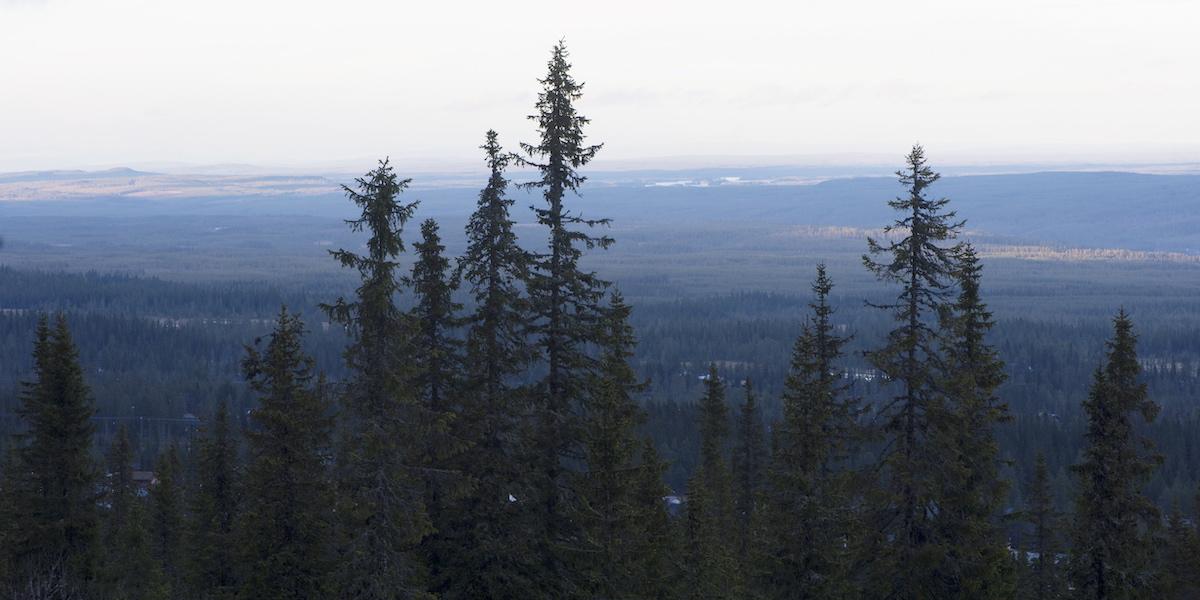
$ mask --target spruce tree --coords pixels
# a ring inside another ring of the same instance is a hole
[[[130,523],[130,514],[133,509],[133,504],[138,501],[136,485],[133,476],[133,449],[126,426],[123,424],[118,427],[116,434],[106,455],[107,476],[106,481],[106,503],[109,508],[103,520],[103,531],[102,540],[106,555],[110,555],[120,549],[116,538]]]
[[[535,587],[532,578],[540,574],[536,558],[529,549],[529,495],[526,488],[523,438],[519,435],[526,403],[516,379],[529,363],[532,354],[523,334],[528,307],[522,291],[530,257],[518,246],[509,211],[513,202],[506,194],[508,183],[504,173],[512,157],[503,152],[494,131],[488,131],[483,148],[490,174],[487,185],[480,191],[477,207],[466,227],[467,247],[457,266],[457,275],[469,288],[475,309],[466,316],[465,367],[461,387],[461,429],[464,439],[473,441],[452,462],[468,483],[464,493],[455,500],[453,509],[439,525],[438,538],[447,548],[431,589],[444,599],[519,598]]]
[[[724,455],[725,444],[729,434],[728,411],[725,400],[725,387],[713,363],[709,369],[705,382],[705,394],[699,407],[700,415],[701,453],[699,465],[688,483],[687,511],[685,525],[686,561],[683,584],[686,597],[695,600],[717,600],[742,598],[742,590],[735,549],[728,534],[736,528],[731,485],[731,479]]]
[[[1139,414],[1146,423],[1154,420],[1159,406],[1148,396],[1146,384],[1139,381],[1141,370],[1136,351],[1137,338],[1129,315],[1122,309],[1114,319],[1114,336],[1106,344],[1105,363],[1095,373],[1089,395],[1083,405],[1087,418],[1083,462],[1072,467],[1078,481],[1071,563],[1071,580],[1079,597],[1096,599],[1153,597],[1152,533],[1159,520],[1157,508],[1141,491],[1160,460],[1145,453],[1150,443],[1135,432],[1135,416]]]
[[[460,322],[457,313],[462,307],[451,298],[457,285],[434,219],[428,219],[421,223],[421,240],[413,244],[417,257],[409,280],[415,303],[410,315],[416,331],[413,341],[414,380],[422,413],[419,422],[424,426],[420,436],[424,447],[421,459],[425,483],[425,504],[434,532],[423,541],[422,549],[432,579],[436,580],[453,550],[440,540],[442,530],[450,530],[448,505],[454,495],[460,493],[467,482],[456,471],[451,461],[463,451],[469,435],[457,420],[460,410],[458,395],[463,366],[461,351],[462,343],[454,334]]]
[[[469,328],[466,345],[468,355],[465,388],[468,392],[481,395],[484,404],[493,408],[492,414],[514,413],[511,378],[524,370],[532,356],[524,337],[524,321],[528,313],[528,300],[521,295],[524,282],[528,278],[531,258],[518,244],[510,212],[513,202],[507,195],[508,181],[505,172],[513,157],[502,150],[496,131],[488,130],[483,148],[490,173],[487,185],[480,192],[477,206],[466,227],[467,249],[458,260],[456,275],[469,285],[476,310],[464,319]]]
[[[332,488],[329,473],[332,421],[322,382],[314,382],[313,360],[302,352],[304,327],[300,317],[281,308],[278,320],[264,347],[260,340],[247,348],[242,370],[251,389],[258,395],[258,406],[250,414],[246,436],[248,451],[243,508],[236,528],[241,571],[240,597],[247,599],[296,599],[338,596],[330,592]]]
[[[119,429],[107,456],[108,468],[107,502],[108,512],[104,520],[103,543],[104,552],[103,573],[98,588],[105,597],[133,600],[151,600],[171,598],[169,582],[162,570],[161,562],[155,558],[146,522],[148,516],[133,478],[133,449],[126,429],[123,424]]]
[[[636,598],[648,600],[670,600],[678,597],[678,582],[675,576],[679,569],[676,563],[679,555],[674,527],[664,499],[669,493],[663,479],[667,465],[661,458],[651,439],[645,438],[642,443],[637,478],[633,492],[633,512],[637,515],[634,533],[627,553],[635,559],[631,573],[632,589],[637,591]]]
[[[996,425],[1009,420],[1007,405],[996,396],[996,391],[1005,378],[1004,365],[986,339],[993,325],[991,314],[981,299],[980,290],[982,267],[972,246],[964,243],[958,257],[958,298],[942,315],[942,353],[945,363],[945,374],[940,384],[945,395],[943,410],[933,413],[933,445],[942,459],[939,474],[942,480],[936,523],[945,554],[940,573],[944,596],[976,599],[1013,597],[1015,580],[1011,560],[997,517],[1008,487],[999,475],[1000,464],[999,451],[994,432]]]
[[[868,254],[863,257],[864,265],[882,281],[902,286],[894,302],[876,306],[888,312],[895,323],[884,346],[867,354],[872,364],[897,391],[877,409],[886,439],[884,457],[887,487],[875,502],[875,547],[869,569],[870,595],[881,597],[936,597],[944,592],[938,570],[944,559],[945,549],[940,546],[935,521],[941,509],[938,474],[943,460],[931,440],[942,403],[941,385],[944,362],[940,352],[937,316],[949,304],[959,247],[946,244],[955,238],[963,225],[947,207],[949,199],[928,197],[928,188],[941,177],[927,165],[923,149],[917,144],[906,158],[907,168],[896,173],[907,194],[888,203],[902,215],[883,230],[894,237],[884,243],[868,238]]]
[[[13,505],[12,490],[16,489],[13,465],[14,456],[12,452],[6,451],[0,453],[0,457],[3,461],[0,465],[0,549],[5,549],[0,551],[0,587],[9,582],[10,552],[6,549],[10,548],[10,540],[17,536],[16,525],[18,521]]]
[[[595,361],[585,352],[588,344],[595,341],[605,283],[578,265],[585,248],[606,247],[611,241],[608,237],[592,237],[585,228],[608,223],[604,220],[588,220],[565,207],[567,193],[576,193],[586,179],[576,170],[593,160],[601,145],[587,145],[583,129],[589,120],[576,112],[575,103],[581,98],[583,85],[572,78],[566,46],[561,42],[554,46],[532,119],[537,123],[539,138],[536,144],[521,144],[526,156],[521,162],[536,169],[541,178],[521,185],[541,191],[546,205],[534,209],[538,223],[550,230],[548,249],[535,255],[528,282],[532,320],[531,332],[544,361],[540,372],[546,373],[533,389],[534,420],[532,438],[531,474],[538,516],[534,517],[536,551],[544,573],[539,579],[549,587],[529,593],[527,597],[566,598],[582,592],[565,559],[564,548],[577,547],[580,533],[572,512],[567,459],[579,457],[579,425],[576,413]]]
[[[444,255],[445,248],[441,241],[437,222],[431,218],[421,223],[421,241],[414,243],[417,259],[413,267],[410,281],[415,303],[412,315],[417,331],[414,342],[415,350],[413,356],[416,372],[414,379],[423,403],[434,419],[445,420],[450,415],[462,370],[461,341],[454,336],[454,330],[460,325],[457,313],[462,307],[451,298],[458,284],[450,270],[450,261]]]
[[[19,578],[54,573],[68,589],[85,589],[95,577],[98,525],[99,475],[91,455],[93,426],[90,420],[94,413],[92,398],[85,382],[65,316],[59,314],[52,328],[45,316],[38,322],[33,352],[34,379],[23,383],[19,413],[26,425],[25,431],[18,436],[8,494],[12,512],[16,518],[7,548],[11,563],[10,576]]]
[[[236,592],[235,548],[235,525],[238,513],[239,483],[237,444],[230,424],[226,403],[221,400],[196,445],[197,480],[190,497],[189,554],[187,561],[187,581],[189,589],[199,598],[214,600],[233,597]]]
[[[117,535],[118,553],[109,559],[113,561],[109,568],[116,574],[114,578],[113,597],[123,600],[172,600],[182,596],[172,592],[170,582],[162,570],[161,562],[154,557],[152,536],[149,523],[151,519],[150,509],[138,498],[131,506],[128,523]]]
[[[761,411],[750,379],[746,379],[744,385],[744,399],[740,409],[732,460],[735,493],[736,539],[738,558],[744,572],[753,566],[752,552],[755,540],[754,529],[760,516],[758,512],[764,490],[767,461],[767,452]]]
[[[853,547],[856,497],[850,485],[855,475],[848,463],[862,437],[858,420],[861,411],[843,379],[841,362],[848,338],[837,334],[829,297],[834,285],[823,264],[818,266],[812,289],[814,294],[804,326],[795,344],[782,400],[782,418],[775,429],[765,506],[767,529],[762,541],[764,590],[770,598],[834,598],[852,595],[850,551]]]
[[[365,256],[343,249],[331,252],[339,263],[358,272],[361,280],[354,299],[339,298],[334,304],[324,306],[332,321],[345,325],[352,340],[344,354],[351,374],[341,399],[345,435],[339,455],[340,520],[342,539],[336,579],[338,596],[368,600],[421,597],[425,590],[424,567],[414,549],[431,528],[424,504],[422,458],[425,448],[417,441],[429,425],[413,384],[416,375],[413,357],[414,324],[396,304],[403,283],[398,271],[398,256],[404,251],[403,228],[414,212],[416,203],[402,203],[399,197],[411,180],[400,180],[385,159],[375,170],[356,180],[357,188],[343,187],[347,195],[361,210],[361,217],[347,222],[354,232],[368,232]]]
[[[1028,563],[1028,570],[1020,592],[1021,596],[1036,600],[1053,600],[1064,597],[1065,588],[1057,559],[1062,548],[1059,538],[1059,516],[1054,506],[1046,462],[1043,454],[1039,452],[1035,462],[1034,473],[1030,481],[1026,495],[1028,503],[1022,519],[1030,525],[1032,530],[1025,548],[1033,556],[1021,556],[1022,560]]]
[[[642,571],[641,561],[646,558],[636,553],[646,522],[655,516],[637,496],[642,469],[656,469],[657,465],[639,465],[640,440],[636,431],[645,418],[634,397],[645,388],[630,363],[636,342],[628,320],[631,309],[624,301],[620,293],[613,293],[604,318],[599,367],[589,384],[583,410],[583,471],[578,475],[579,517],[587,544],[579,559],[579,570],[585,575],[589,598],[631,599],[640,597],[642,581],[638,576]]]
[[[1200,558],[1197,554],[1198,544],[1196,529],[1186,521],[1177,504],[1168,516],[1165,534],[1160,544],[1160,560],[1157,566],[1158,576],[1158,592],[1156,597],[1166,600],[1182,600],[1200,597]]]
[[[149,515],[149,524],[152,554],[158,562],[165,577],[172,596],[182,595],[183,588],[182,575],[182,565],[184,553],[183,542],[184,527],[183,520],[184,502],[181,477],[181,465],[175,445],[171,444],[158,460],[155,467],[155,482],[149,491],[150,508]]]

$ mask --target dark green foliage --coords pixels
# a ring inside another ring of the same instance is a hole
[[[467,338],[468,370],[466,389],[471,392],[480,393],[490,402],[499,402],[506,389],[507,380],[523,370],[530,357],[524,338],[523,322],[528,306],[521,289],[528,274],[530,257],[518,244],[510,212],[513,202],[506,194],[508,183],[504,173],[512,158],[503,152],[495,131],[488,131],[483,147],[490,175],[487,185],[480,192],[477,206],[466,227],[467,247],[463,256],[459,258],[456,275],[469,284],[476,310],[464,320],[470,327]]]
[[[332,597],[329,579],[333,556],[331,518],[333,496],[329,473],[332,421],[323,383],[315,382],[312,361],[301,349],[304,327],[299,317],[281,308],[276,327],[265,345],[247,346],[243,364],[246,379],[259,398],[259,406],[250,413],[246,435],[248,452],[243,505],[237,528],[241,586],[240,597],[248,599],[290,599]]]
[[[714,364],[710,366],[705,383],[705,393],[700,406],[701,459],[697,470],[689,481],[685,522],[685,541],[683,591],[687,598],[698,600],[716,600],[741,598],[742,588],[735,547],[729,533],[736,531],[731,478],[724,455],[724,447],[729,434],[728,411],[725,400],[725,387]]]
[[[945,395],[943,409],[935,412],[933,441],[937,455],[941,457],[939,475],[943,480],[936,524],[945,555],[939,573],[948,597],[973,598],[1009,598],[1014,594],[1012,563],[997,517],[1008,487],[1001,478],[999,452],[994,433],[996,425],[1009,419],[1007,406],[995,394],[1005,378],[1004,365],[986,339],[994,324],[990,313],[980,296],[981,266],[973,247],[964,243],[958,258],[958,299],[942,312],[942,339],[945,374],[940,385]]]
[[[935,519],[941,501],[938,476],[943,459],[932,439],[942,400],[941,378],[945,362],[939,351],[938,317],[949,300],[959,248],[945,243],[955,238],[963,225],[947,207],[949,199],[930,199],[926,189],[941,177],[926,164],[923,148],[915,145],[906,159],[907,169],[896,172],[908,195],[889,202],[889,206],[904,215],[883,229],[890,237],[884,244],[868,238],[869,254],[863,257],[864,265],[882,281],[902,286],[896,300],[879,306],[891,315],[894,325],[884,346],[868,354],[872,364],[892,383],[897,392],[877,409],[886,439],[884,492],[875,502],[876,547],[869,569],[870,595],[884,597],[935,597],[942,593],[942,579],[937,572],[945,551],[938,544]]]
[[[109,510],[105,516],[102,540],[106,553],[111,553],[119,548],[115,537],[128,526],[134,503],[139,502],[133,474],[133,450],[126,427],[122,425],[118,430],[113,442],[106,455],[106,502]]]
[[[1063,573],[1057,558],[1064,549],[1061,543],[1059,529],[1060,517],[1055,509],[1044,455],[1039,453],[1036,460],[1034,474],[1028,485],[1026,511],[1020,516],[1031,528],[1027,543],[1022,545],[1022,550],[1033,554],[1022,557],[1028,565],[1018,591],[1022,597],[1034,600],[1051,600],[1064,597],[1066,591]]]
[[[642,597],[645,568],[640,550],[645,550],[645,527],[662,511],[661,506],[651,508],[640,495],[644,470],[659,471],[659,464],[638,464],[641,445],[637,429],[645,417],[634,397],[645,388],[629,362],[636,342],[628,320],[631,309],[619,293],[614,293],[604,316],[599,367],[590,382],[584,403],[582,431],[583,445],[583,469],[575,486],[578,496],[578,514],[587,546],[579,555],[578,567],[591,597],[631,600]]]
[[[902,289],[896,297],[833,316],[826,268],[818,266],[810,317],[799,327],[796,296],[754,292],[699,299],[721,265],[663,283],[635,266],[618,277],[653,302],[634,319],[621,294],[602,306],[608,283],[589,270],[599,264],[585,251],[611,244],[571,202],[600,146],[587,144],[575,105],[582,96],[561,42],[554,49],[536,106],[537,144],[522,144],[523,157],[506,154],[491,130],[483,147],[491,174],[466,229],[468,248],[453,270],[435,220],[424,221],[411,272],[401,275],[402,233],[416,206],[399,201],[407,186],[384,161],[345,192],[362,211],[350,229],[366,236],[366,251],[331,253],[360,279],[354,295],[323,307],[333,323],[308,342],[300,319],[283,309],[267,343],[249,347],[242,365],[249,386],[233,385],[226,342],[249,331],[266,332],[260,316],[286,298],[330,297],[350,287],[344,279],[288,281],[284,292],[239,284],[199,286],[104,275],[37,277],[0,268],[0,282],[19,282],[0,291],[0,376],[25,376],[19,341],[36,328],[33,374],[14,417],[12,385],[0,389],[0,417],[22,431],[5,457],[0,482],[0,575],[8,597],[474,599],[1053,598],[1068,594],[1059,553],[1071,554],[1072,591],[1084,598],[1194,598],[1200,594],[1200,536],[1178,509],[1162,525],[1153,505],[1180,499],[1194,481],[1196,340],[1187,306],[1160,320],[1144,364],[1123,311],[1079,420],[1065,393],[1099,354],[1102,327],[1049,320],[1096,310],[1097,299],[1047,315],[1026,316],[1029,290],[1009,294],[1009,312],[1023,311],[998,332],[980,293],[981,264],[972,246],[953,243],[963,224],[927,191],[938,179],[916,146],[900,176],[908,195],[889,204],[903,213],[862,259],[871,274]],[[549,233],[545,249],[531,254],[517,244],[505,170],[512,160],[538,171],[536,221]],[[703,230],[683,251],[742,270],[722,227],[681,232],[649,227],[633,239],[657,252]],[[1067,464],[1079,450],[1084,439],[1073,537],[1058,536],[1055,497],[1064,486],[1033,451],[1048,448],[1055,464]],[[106,397],[97,417],[64,320],[54,328],[27,310],[63,305],[83,307],[91,385]],[[719,364],[729,381],[745,381],[745,398],[732,431]],[[664,479],[689,486],[682,518],[671,520]],[[247,418],[248,459],[243,469],[227,412]],[[1179,452],[1159,471],[1142,435],[1154,435]],[[890,333],[873,351],[843,334],[847,327]],[[334,395],[314,365],[331,366],[348,337]],[[158,458],[155,484],[137,489],[132,467]],[[179,465],[176,440],[194,441],[194,480]],[[1147,389],[1175,399],[1172,418],[1158,420]],[[842,251],[854,242],[821,236],[799,250]],[[109,439],[108,476],[99,478],[89,453]],[[216,406],[218,413],[196,440],[193,414]],[[703,400],[695,404],[696,366],[708,363]],[[454,297],[461,280],[473,301],[466,316]],[[1024,493],[1003,483],[1022,480],[1032,464],[1033,479]],[[1005,533],[1019,533],[1016,561],[1005,546]],[[768,458],[763,421],[776,417]],[[137,437],[112,423],[136,417]],[[1000,522],[998,514],[1024,502],[1026,510]],[[686,190],[700,201],[714,190]],[[266,265],[268,254],[241,253]],[[209,322],[227,312],[240,321]],[[40,280],[42,296],[23,288]],[[662,213],[668,203],[637,208]]]
[[[413,384],[416,374],[412,353],[415,333],[410,318],[395,305],[401,286],[397,260],[404,247],[401,232],[416,207],[398,200],[409,180],[399,180],[385,160],[375,170],[356,180],[358,189],[345,188],[346,195],[363,210],[359,219],[347,221],[353,231],[368,233],[366,256],[342,249],[331,253],[343,266],[357,270],[361,280],[354,301],[342,299],[325,307],[332,320],[345,326],[352,339],[344,354],[351,374],[341,397],[345,434],[338,460],[340,499],[338,514],[343,538],[336,570],[336,596],[369,600],[417,597],[424,593],[424,569],[413,550],[430,529],[420,468],[424,448],[411,442],[430,426]]]
[[[3,452],[0,456],[3,461],[0,465],[0,548],[9,548],[9,539],[19,536],[17,528],[18,521],[12,505],[13,495],[10,491],[17,487],[18,479],[13,476],[13,452]],[[10,557],[8,551],[3,551],[0,555],[0,587],[9,581]]]
[[[834,284],[820,264],[812,288],[815,297],[800,336],[796,340],[783,397],[783,414],[774,431],[773,448],[765,506],[766,527],[762,542],[763,591],[771,598],[827,598],[851,595],[850,551],[854,542],[854,524],[857,492],[849,487],[854,475],[847,463],[862,437],[857,420],[860,410],[842,378],[843,349],[849,339],[837,334],[829,298]]]
[[[543,591],[529,591],[527,597],[569,598],[581,592],[564,559],[564,548],[578,545],[579,534],[577,521],[573,519],[567,469],[563,462],[579,454],[579,423],[575,414],[595,365],[585,347],[594,340],[602,311],[600,303],[605,285],[594,273],[582,270],[578,264],[584,248],[605,247],[612,241],[606,237],[593,237],[580,228],[604,224],[606,220],[589,220],[568,209],[563,202],[569,192],[577,193],[585,178],[576,171],[592,160],[601,145],[586,145],[583,127],[590,121],[576,111],[575,104],[581,97],[583,85],[572,78],[565,46],[561,42],[554,47],[531,120],[536,121],[540,140],[535,144],[521,144],[526,156],[521,162],[536,169],[541,177],[522,186],[541,191],[546,205],[533,208],[538,222],[549,230],[548,249],[534,256],[528,282],[532,322],[530,331],[544,360],[544,376],[533,389],[532,481],[537,509],[535,542],[543,570],[540,584],[550,586]]]
[[[457,283],[450,270],[450,262],[445,256],[436,221],[429,219],[421,223],[421,240],[413,245],[417,255],[409,281],[416,303],[410,315],[416,334],[413,340],[414,385],[417,392],[422,413],[419,419],[422,444],[421,459],[424,474],[425,504],[434,533],[423,540],[424,557],[432,579],[438,579],[444,563],[452,560],[439,532],[450,529],[449,505],[454,495],[462,493],[466,480],[451,467],[470,439],[463,423],[456,420],[461,411],[458,397],[463,371],[462,342],[454,335],[460,321],[456,313],[462,307],[451,298]]]
[[[16,442],[15,455],[7,470],[7,504],[13,518],[5,551],[10,561],[9,575],[20,580],[54,574],[66,587],[83,589],[95,576],[98,529],[97,501],[98,471],[90,453],[93,433],[91,399],[65,317],[60,314],[52,328],[44,316],[38,323],[33,353],[33,379],[22,384],[20,415],[26,423],[26,429]]]
[[[238,514],[239,492],[239,473],[237,443],[230,425],[226,404],[220,401],[215,412],[205,426],[203,436],[196,442],[196,482],[191,491],[187,569],[187,582],[190,591],[198,598],[215,600],[233,597],[236,593],[235,544],[235,525]]]
[[[719,376],[715,363],[711,363],[704,378],[704,394],[699,406],[699,428],[701,441],[700,456],[700,469],[712,471],[725,469],[725,448],[730,432],[728,408],[726,404],[726,386],[723,379]]]
[[[1140,490],[1158,463],[1157,457],[1146,455],[1147,442],[1135,432],[1134,416],[1139,415],[1146,421],[1153,421],[1159,408],[1149,397],[1145,383],[1138,380],[1141,370],[1136,351],[1137,340],[1130,317],[1122,309],[1114,319],[1114,333],[1107,345],[1107,354],[1103,367],[1096,371],[1093,384],[1084,406],[1088,418],[1083,462],[1072,467],[1078,481],[1070,575],[1077,595],[1082,598],[1152,598],[1152,533],[1159,519],[1157,510]]]
[[[752,528],[757,522],[766,479],[767,453],[762,413],[750,379],[744,381],[744,398],[739,412],[732,458],[732,469],[734,481],[736,528],[736,544],[739,562],[744,571],[752,566],[753,560],[751,553],[754,543]]]
[[[107,597],[131,600],[167,599],[171,597],[169,583],[163,572],[161,562],[155,558],[151,535],[147,530],[147,512],[133,479],[133,449],[125,427],[121,427],[108,453],[107,500],[108,507],[103,534],[104,559],[98,588]]]
[[[668,491],[662,480],[666,466],[655,447],[653,441],[648,438],[643,441],[633,496],[633,512],[638,516],[635,530],[627,554],[633,558],[631,577],[637,598],[648,600],[669,600],[678,597],[678,571],[679,544],[665,502]]]
[[[183,545],[184,525],[184,502],[181,475],[181,465],[176,447],[171,444],[155,465],[155,482],[149,490],[149,529],[152,555],[158,562],[165,577],[172,596],[183,595],[182,566],[185,549]]]
[[[436,220],[428,219],[421,223],[421,241],[414,244],[417,256],[410,281],[416,304],[411,314],[416,326],[415,350],[413,356],[416,372],[414,380],[426,409],[436,418],[447,418],[452,409],[452,397],[458,386],[463,365],[460,353],[462,342],[452,334],[459,324],[457,313],[462,307],[451,298],[458,284],[450,271],[450,261],[444,255],[445,246],[441,243]]]
[[[1185,520],[1177,505],[1169,514],[1165,534],[1160,542],[1159,554],[1160,558],[1157,568],[1159,580],[1157,597],[1166,600],[1176,600],[1193,599],[1200,597],[1200,543],[1195,526]]]
[[[461,385],[461,410],[459,424],[463,439],[471,442],[450,463],[466,480],[466,487],[439,526],[437,536],[445,550],[433,580],[433,589],[442,599],[521,598],[525,590],[533,589],[538,567],[529,547],[528,502],[520,501],[531,497],[526,489],[523,439],[519,436],[525,402],[514,380],[529,365],[530,351],[523,334],[527,306],[521,290],[529,259],[517,244],[509,211],[513,201],[505,195],[508,183],[504,173],[511,157],[503,153],[494,131],[489,131],[483,148],[491,175],[466,228],[468,247],[458,262],[457,273],[470,288],[475,308],[464,320],[467,326],[465,367]]]
[[[150,519],[149,510],[141,501],[135,501],[130,511],[128,524],[119,532],[116,539],[119,549],[116,555],[108,559],[113,561],[109,568],[113,574],[112,598],[124,600],[166,600],[180,597],[172,594],[170,581],[162,571],[160,560],[155,559],[152,547],[152,536],[147,523]]]

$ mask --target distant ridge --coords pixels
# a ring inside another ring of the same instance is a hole
[[[4,173],[0,173],[0,183],[10,183],[30,181],[66,181],[132,177],[158,175],[157,173],[140,171],[124,167],[117,167],[98,171],[70,170],[27,171]]]

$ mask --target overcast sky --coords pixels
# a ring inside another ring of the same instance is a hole
[[[465,2],[450,0],[331,1],[181,0],[0,0],[0,170],[181,163],[245,163],[298,166],[339,164],[387,155],[412,163],[474,161],[485,129],[496,128],[507,145],[533,137],[527,121],[552,43],[565,36],[578,78],[588,84],[580,110],[593,119],[590,137],[607,145],[602,155],[612,165],[677,164],[681,157],[733,157],[752,162],[864,160],[875,156],[900,156],[913,141],[924,142],[935,161],[992,162],[1063,160],[1192,161],[1200,160],[1200,3],[1183,0],[914,0],[634,1]]]

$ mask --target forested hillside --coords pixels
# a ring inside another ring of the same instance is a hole
[[[561,43],[553,49],[532,116],[538,138],[518,144],[491,130],[480,137],[485,174],[468,206],[457,188],[421,188],[386,159],[344,187],[336,205],[326,194],[263,202],[198,200],[136,207],[128,197],[0,207],[0,421],[4,459],[0,484],[0,575],[14,598],[1058,598],[1070,589],[1087,597],[1191,597],[1200,592],[1196,514],[1200,475],[1200,273],[1194,224],[1182,209],[1196,194],[1195,178],[1105,173],[959,177],[942,180],[919,145],[907,152],[894,179],[829,180],[816,185],[755,187],[680,185],[631,188],[587,181],[587,165],[600,153],[577,106],[584,96]],[[1131,222],[1120,201],[1133,197],[1144,217]],[[1080,210],[1079,189],[1103,189]],[[62,220],[53,212],[87,205],[82,214]]]

